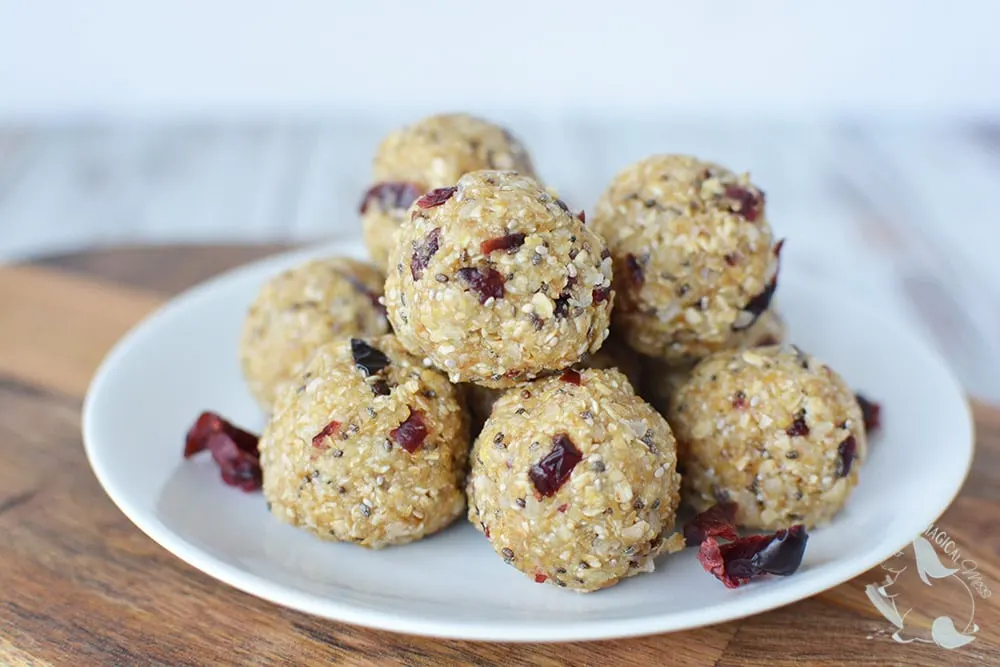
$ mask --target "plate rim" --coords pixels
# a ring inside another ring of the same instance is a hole
[[[407,635],[466,641],[492,641],[516,643],[547,643],[607,640],[682,631],[742,619],[806,599],[840,585],[874,568],[907,544],[887,543],[845,562],[827,564],[825,576],[804,582],[805,586],[783,587],[742,600],[738,598],[680,614],[672,612],[630,618],[577,620],[572,623],[553,624],[513,621],[500,623],[478,620],[441,620],[354,605],[332,597],[324,598],[307,594],[234,566],[194,546],[155,517],[131,505],[130,500],[110,481],[111,473],[98,456],[93,421],[94,402],[117,364],[125,358],[136,340],[191,300],[221,284],[245,275],[329,254],[354,254],[355,239],[339,239],[321,246],[284,251],[233,267],[178,293],[133,324],[106,353],[90,381],[82,406],[81,433],[87,460],[104,492],[132,524],[164,550],[205,574],[244,593],[318,618]],[[952,480],[945,502],[939,504],[931,519],[912,520],[914,538],[951,506],[968,479],[976,449],[975,422],[969,398],[944,358],[925,337],[915,330],[912,334],[928,357],[945,373],[954,392],[961,399],[969,439],[964,444],[965,459],[961,476]],[[819,290],[833,289],[827,280],[813,275],[812,286]],[[859,305],[877,319],[889,319],[861,300]]]

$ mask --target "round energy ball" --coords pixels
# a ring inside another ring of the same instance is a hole
[[[239,347],[239,356],[243,373],[252,394],[263,409],[269,413],[281,386],[294,378],[320,345],[351,336],[376,336],[388,332],[389,328],[384,309],[378,301],[382,293],[384,278],[380,272],[368,264],[342,257],[334,257],[309,262],[282,273],[266,282],[250,307],[243,324]]]
[[[772,231],[765,217],[763,193],[749,182],[747,175],[738,176],[724,167],[685,156],[659,155],[642,160],[619,173],[596,204],[593,228],[607,239],[614,259],[615,287],[619,294],[615,312],[615,327],[637,351],[676,365],[690,364],[708,354],[726,348],[729,338],[750,327],[767,306],[776,286],[779,245],[772,247]]]
[[[361,208],[364,238],[375,264],[384,270],[388,267],[388,256],[396,231],[405,218],[410,204],[422,194],[432,189],[454,185],[466,172],[487,169],[513,170],[529,176],[534,176],[534,169],[528,153],[521,143],[505,129],[488,121],[466,114],[443,114],[429,117],[409,126],[398,129],[387,135],[378,147],[372,166],[375,185],[366,193]]]
[[[717,353],[700,362],[671,398],[669,417],[677,439],[684,482],[684,499],[701,512],[717,502],[734,501],[738,506],[736,522],[746,528],[772,530],[802,523],[808,528],[829,521],[841,508],[858,481],[859,470],[866,458],[867,446],[861,410],[849,385],[828,366],[793,347],[774,346]]]
[[[385,301],[393,329],[406,348],[448,374],[452,382],[471,382],[490,387],[508,387],[575,364],[588,352],[596,352],[607,336],[613,299],[610,257],[601,238],[570,213],[566,205],[543,190],[533,179],[513,172],[481,171],[464,175],[455,187],[434,190],[417,200],[391,254]]]
[[[544,582],[581,591],[591,591],[613,585],[623,578],[653,570],[655,555],[683,547],[677,536],[670,536],[679,499],[680,477],[676,470],[675,442],[666,421],[635,394],[626,377],[616,370],[585,370],[547,378],[504,392],[474,445],[472,467],[468,483],[469,517],[504,560],[540,583]]]
[[[630,348],[611,336],[597,352],[587,354],[573,367],[577,369],[593,368],[598,369],[616,369],[624,374],[633,387],[638,387],[640,380],[640,361],[638,355]],[[472,420],[472,432],[474,436],[478,434],[491,413],[493,404],[504,391],[516,391],[517,387],[506,389],[495,389],[469,383],[462,385]]]
[[[346,339],[320,347],[300,377],[281,391],[272,417],[259,442],[264,494],[274,515],[325,540],[350,541],[372,549],[417,540],[448,526],[465,508],[464,488],[469,440],[467,417],[457,391],[446,378],[407,353],[392,335],[371,339]]]
[[[667,414],[670,397],[688,378],[696,362],[680,366],[667,364],[661,360],[651,359],[647,361],[649,367],[642,379],[642,394],[660,413]],[[779,345],[785,342],[787,332],[785,322],[773,304],[768,310],[763,313],[751,327],[731,338],[727,345],[728,349],[743,349],[764,346]]]

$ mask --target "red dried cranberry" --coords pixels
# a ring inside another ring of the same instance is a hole
[[[726,187],[724,193],[727,198],[735,200],[735,204],[730,206],[730,210],[751,222],[756,221],[763,206],[765,197],[763,192],[755,189],[749,189],[738,186],[731,185]]]
[[[581,385],[581,376],[579,372],[571,368],[567,368],[562,374],[560,378],[564,382],[576,385]]]
[[[188,458],[208,448],[208,440],[214,433],[225,433],[236,445],[241,450],[258,456],[258,436],[237,427],[221,417],[217,413],[206,411],[201,414],[186,434],[184,457]]]
[[[771,535],[751,535],[721,546],[714,537],[709,537],[702,542],[698,557],[705,570],[715,576],[729,588],[735,588],[748,583],[751,579],[764,574],[786,576],[794,573],[799,568],[807,543],[808,535],[803,525],[795,525],[786,530],[780,530]]]
[[[805,420],[805,410],[800,410],[794,417],[792,424],[786,428],[786,434],[791,437],[800,437],[809,436],[810,430]]]
[[[337,434],[341,426],[341,422],[332,420],[318,433],[312,437],[312,446],[319,449],[327,449],[329,445],[324,442],[326,438]]]
[[[761,293],[751,299],[742,310],[751,314],[749,321],[741,321],[739,325],[735,324],[732,327],[733,330],[745,330],[754,324],[762,313],[766,311],[769,307],[777,288],[778,273],[780,269],[780,263],[772,279]],[[784,244],[784,238],[775,245],[773,252],[776,258],[780,259],[780,254]]]
[[[236,486],[247,492],[261,488],[262,476],[259,461],[258,436],[234,426],[215,413],[204,411],[189,430],[186,437],[184,455],[186,459],[206,449],[211,451],[213,459],[220,469],[221,478],[227,485]]]
[[[860,393],[855,395],[862,412],[865,429],[867,433],[873,433],[881,428],[881,406],[878,402],[872,401]]]
[[[428,192],[415,201],[417,206],[422,209],[426,209],[436,207],[445,203],[457,191],[457,187],[452,186],[450,187],[438,188]]]
[[[428,435],[428,431],[423,412],[411,408],[407,419],[396,428],[389,432],[390,438],[398,444],[409,453],[415,452],[423,443]]]
[[[485,523],[480,522],[481,527],[483,528],[484,535],[487,539],[491,539],[491,535],[489,527],[484,524]]]
[[[547,580],[547,575],[541,573],[537,573],[536,575],[535,573],[534,579],[535,583],[545,583]]]
[[[748,405],[745,392],[740,389],[734,396],[732,400],[732,407],[735,409],[745,409]]]
[[[633,254],[627,254],[625,258],[625,263],[629,278],[632,284],[637,288],[641,288],[644,283],[644,272],[642,267]]]
[[[504,298],[504,289],[505,279],[503,275],[491,268],[473,268],[460,268],[456,274],[467,285],[469,290],[475,291],[479,296],[480,303],[484,304],[489,298],[500,299]]]
[[[549,497],[555,494],[568,479],[576,465],[582,460],[583,455],[575,446],[566,433],[559,433],[553,437],[553,449],[536,464],[532,466],[529,472],[529,477],[540,497]]]
[[[838,446],[839,459],[837,473],[838,477],[846,477],[851,471],[856,454],[857,444],[855,437],[851,435]]]
[[[351,338],[350,342],[353,359],[357,368],[366,376],[373,375],[381,371],[390,364],[390,359],[382,352],[360,339]]]
[[[586,217],[585,212],[586,211],[582,210],[577,214],[577,218],[581,221],[580,222],[585,224],[586,222]]]
[[[259,462],[258,456],[242,450],[237,446],[236,442],[224,433],[215,433],[208,438],[207,447],[211,451],[213,459],[220,469],[220,476],[227,485],[238,487],[247,493],[260,489],[262,484],[262,473]]]
[[[377,203],[382,210],[399,209],[407,209],[421,194],[421,190],[417,185],[407,182],[381,182],[372,186],[365,194],[360,207],[361,214],[365,214],[372,203]]]
[[[600,303],[605,301],[610,298],[611,291],[611,287],[610,286],[606,287],[593,288],[592,292],[592,300],[594,304]]]
[[[481,253],[488,254],[496,250],[515,250],[523,245],[526,237],[524,233],[516,232],[481,242]]]
[[[687,546],[696,546],[702,543],[707,537],[721,537],[731,541],[738,538],[734,521],[738,505],[734,502],[719,503],[700,513],[684,526],[683,532]]]
[[[411,258],[411,275],[414,281],[420,280],[431,258],[436,254],[439,249],[441,232],[440,228],[435,228],[426,235],[422,242],[413,242],[413,252]]]
[[[557,507],[557,511],[561,513],[565,513],[566,512],[568,508],[568,504],[564,503]]]

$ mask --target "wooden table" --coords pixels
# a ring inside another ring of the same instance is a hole
[[[894,642],[894,627],[877,612],[865,595],[865,585],[881,581],[887,572],[877,569],[816,597],[782,609],[722,625],[680,633],[625,640],[563,645],[486,644],[426,639],[364,629],[313,618],[246,595],[203,575],[153,543],[128,521],[106,497],[87,466],[80,438],[80,403],[93,371],[106,351],[125,330],[170,295],[217,272],[275,250],[263,247],[171,247],[155,249],[127,249],[53,258],[30,265],[0,267],[0,536],[0,665],[404,664],[409,665],[473,664],[726,665],[811,665],[825,662],[858,665],[1000,665],[1000,409],[974,405],[979,445],[972,472],[959,498],[937,523],[961,550],[963,563],[975,563],[992,599],[975,598],[976,639],[958,650],[944,650],[932,644]],[[968,600],[941,583],[929,589],[915,576],[906,583],[905,595],[916,602],[910,620],[918,626],[944,611],[957,619],[968,612]]]

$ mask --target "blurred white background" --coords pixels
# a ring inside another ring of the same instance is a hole
[[[208,114],[230,117],[280,112],[319,114],[348,110],[406,115],[448,107],[555,114],[653,113],[799,117],[861,116],[990,117],[1000,108],[1000,50],[995,46],[1000,4],[992,0],[944,2],[850,0],[824,3],[791,1],[693,3],[626,0],[468,2],[464,1],[277,2],[260,0],[170,1],[93,0],[85,3],[46,0],[2,0],[0,6],[0,111],[5,117]]]
[[[358,232],[357,201],[367,184],[369,159],[381,135],[396,125],[441,110],[471,110],[508,125],[529,144],[543,175],[577,206],[589,207],[616,170],[653,152],[689,152],[746,171],[767,191],[769,219],[788,240],[786,256],[797,274],[832,280],[910,321],[933,339],[973,393],[1000,401],[1000,279],[995,250],[1000,244],[1000,52],[1000,2],[793,1],[688,3],[647,1],[379,2],[150,1],[98,0],[84,3],[0,0],[0,260],[126,243],[309,241]]]

